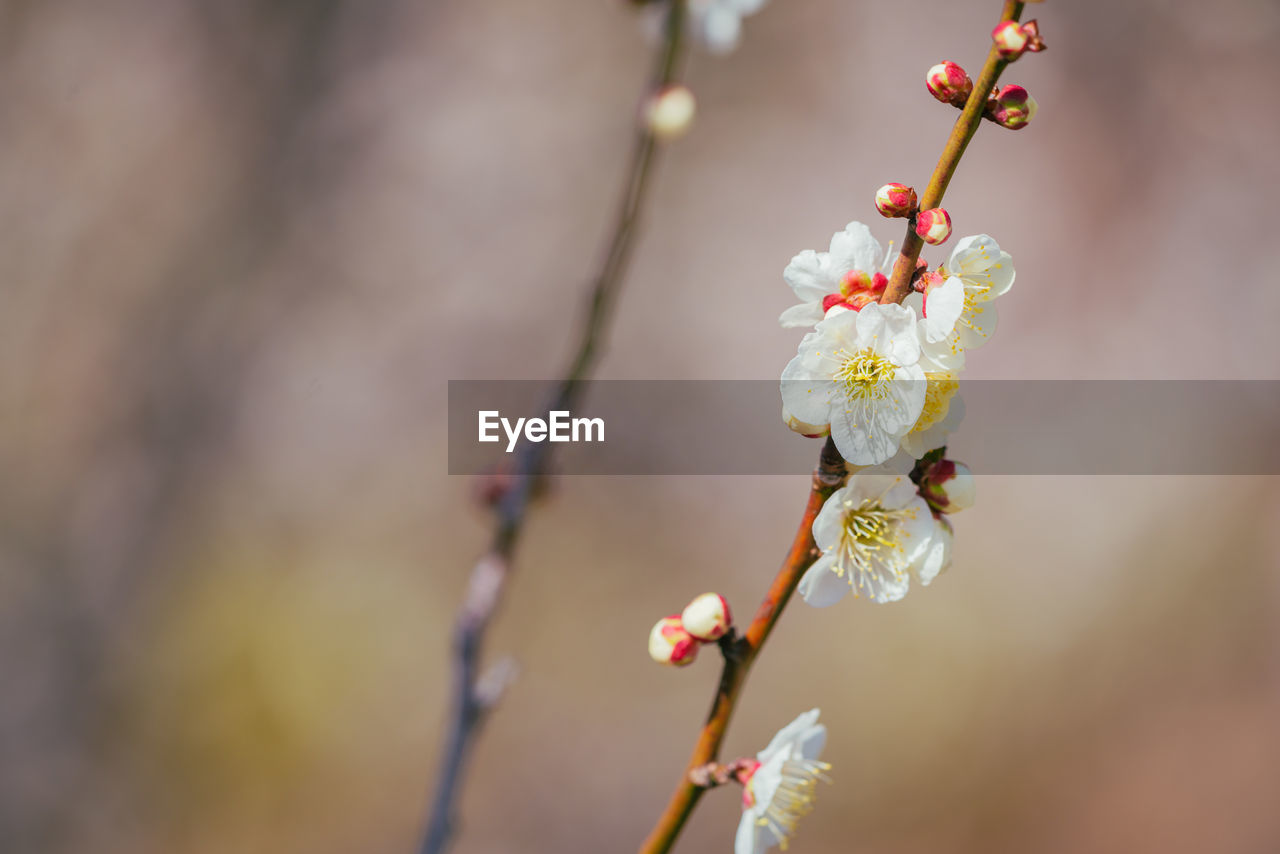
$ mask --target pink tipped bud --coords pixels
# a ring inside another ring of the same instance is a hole
[[[927,467],[922,474],[919,483],[919,492],[932,509],[940,513],[955,513],[974,505],[976,498],[976,486],[975,479],[971,471],[965,464],[943,458],[938,460]]]
[[[644,123],[651,133],[660,141],[671,141],[683,135],[690,129],[696,110],[696,102],[693,94],[685,85],[673,84],[654,92],[646,101],[643,110]]]
[[[989,114],[999,124],[1007,128],[1016,130],[1024,128],[1034,117],[1038,110],[1038,105],[1024,87],[1014,84],[1009,84],[1000,89],[995,95],[992,102],[988,107]]]
[[[936,208],[920,212],[917,217],[915,228],[916,234],[925,242],[931,245],[937,245],[943,243],[950,237],[952,229],[950,216],[944,209]]]
[[[1033,20],[1023,24],[1016,21],[1009,20],[1000,22],[992,31],[992,37],[999,55],[1006,60],[1011,62],[1017,59],[1026,51],[1038,52],[1044,49],[1045,45],[1039,33],[1037,21]]]
[[[876,193],[875,202],[877,209],[882,216],[890,218],[899,217],[906,217],[914,213],[918,205],[917,195],[913,188],[900,183],[890,183],[881,187]]]
[[[793,416],[784,406],[782,412],[783,421],[789,429],[809,438],[823,438],[830,434],[830,424],[812,424],[801,421]]]
[[[963,107],[972,91],[973,85],[972,81],[964,69],[954,62],[946,61],[931,67],[926,76],[926,84],[931,94],[939,101]]]
[[[709,642],[718,640],[727,633],[732,625],[732,617],[726,600],[717,593],[705,593],[692,600],[683,611],[680,618],[684,629],[697,640]]]
[[[681,617],[673,615],[659,620],[651,631],[649,639],[649,654],[657,663],[675,666],[684,666],[691,663],[696,657],[699,641],[683,628]]]

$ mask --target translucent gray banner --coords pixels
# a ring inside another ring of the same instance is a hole
[[[554,473],[574,475],[662,475],[797,474],[813,469],[820,443],[791,432],[783,424],[778,380],[761,381],[595,381],[584,385],[576,409],[549,416],[547,406],[557,384],[537,381],[449,381],[448,473],[474,474],[512,466],[520,453],[536,443],[551,451]],[[961,381],[966,416],[948,442],[951,456],[986,474],[1231,475],[1280,475],[1280,381]]]

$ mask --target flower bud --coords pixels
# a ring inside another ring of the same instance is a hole
[[[988,108],[991,117],[999,124],[1007,128],[1017,130],[1027,126],[1038,110],[1038,105],[1024,87],[1014,84],[1009,84],[1000,89],[995,95],[992,103]]]
[[[697,654],[699,642],[683,627],[680,616],[672,615],[659,620],[651,631],[649,639],[649,653],[656,662],[667,665],[682,666],[692,663]]]
[[[962,67],[953,62],[945,61],[930,68],[926,76],[926,84],[931,94],[939,101],[963,107],[972,91],[973,85],[972,81]]]
[[[992,37],[999,55],[1006,60],[1011,62],[1017,59],[1026,51],[1038,52],[1044,49],[1044,43],[1039,33],[1037,21],[1033,20],[1024,24],[1011,20],[1006,20],[997,25],[992,32]]]
[[[817,425],[801,421],[793,416],[783,405],[782,418],[787,427],[791,430],[809,438],[821,438],[830,434],[830,424]]]
[[[912,187],[899,183],[890,183],[883,186],[876,192],[875,203],[878,210],[882,216],[889,218],[910,216],[916,209],[918,204],[917,194]]]
[[[915,229],[917,235],[925,242],[931,245],[937,245],[943,243],[950,237],[952,229],[951,222],[949,215],[944,209],[936,208],[918,213]]]
[[[974,505],[976,498],[976,483],[972,472],[965,464],[946,459],[940,459],[927,467],[920,477],[919,492],[932,509],[940,513],[955,513]]]
[[[685,86],[678,84],[671,84],[652,94],[645,102],[643,116],[646,127],[659,141],[671,141],[683,135],[690,129],[696,110],[696,103],[693,93]]]
[[[718,640],[728,632],[732,625],[732,617],[726,600],[717,593],[705,593],[692,600],[683,611],[680,618],[684,630],[698,640],[706,642]]]

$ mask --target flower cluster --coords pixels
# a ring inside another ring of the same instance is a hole
[[[813,325],[780,376],[784,420],[790,429],[811,437],[829,436],[852,470],[849,481],[826,501],[811,529],[821,555],[801,579],[798,591],[809,605],[828,607],[849,593],[881,603],[903,599],[913,579],[926,586],[950,565],[953,530],[947,515],[973,504],[973,479],[967,468],[944,457],[945,443],[964,415],[958,380],[968,350],[982,345],[994,332],[997,316],[994,301],[1011,288],[1015,274],[1011,257],[988,235],[961,238],[946,261],[934,270],[917,261],[912,290],[901,304],[880,302],[889,286],[890,259],[864,224],[853,222],[833,236],[827,253],[807,250],[795,256],[782,275],[801,302],[781,314],[783,327]],[[913,217],[913,227],[925,242],[933,243],[927,232],[946,223],[938,243],[950,233],[950,219],[943,210],[917,212],[912,188],[894,184],[880,189],[876,202],[882,212]]]
[[[780,315],[783,327],[813,326],[782,373],[783,418],[790,428],[807,436],[831,436],[845,460],[860,467],[886,463],[902,450],[916,459],[943,445],[962,412],[957,405],[958,374],[964,364],[966,350],[981,345],[994,331],[996,319],[994,300],[1008,291],[1015,280],[1011,257],[986,235],[962,238],[938,270],[917,269],[915,289],[901,305],[879,303],[888,283],[889,258],[864,224],[853,222],[833,236],[828,252],[804,251],[794,257],[782,275],[801,302]]]
[[[727,601],[717,593],[705,593],[693,599],[680,614],[664,617],[655,624],[650,633],[649,650],[651,657],[659,663],[677,666],[684,666],[693,662],[702,643],[717,642],[728,633],[732,626],[732,618]]]

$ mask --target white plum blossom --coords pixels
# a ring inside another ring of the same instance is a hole
[[[833,312],[801,341],[797,354],[782,371],[781,388],[785,417],[812,434],[829,427],[831,437],[845,460],[856,465],[875,465],[891,458],[898,450],[901,439],[917,423],[926,399],[925,371],[918,365],[921,351],[914,312],[901,306],[871,303],[858,311]]]
[[[785,850],[798,820],[812,810],[817,780],[827,781],[824,772],[830,770],[830,765],[818,759],[826,740],[826,727],[817,722],[820,713],[817,708],[800,715],[776,734],[766,747],[757,754],[755,764],[739,775],[744,784],[743,811],[735,838],[734,854],[762,854],[771,847],[778,846]]]
[[[742,19],[759,11],[768,0],[687,0],[688,25],[690,32],[696,37],[713,53],[726,54],[737,48],[741,38]]]
[[[942,284],[927,287],[925,295],[911,295],[908,303],[919,313],[925,340],[934,344],[946,342],[950,351],[971,349],[984,343],[995,330],[997,318],[994,300],[1008,291],[1014,282],[1015,272],[1010,254],[1002,251],[994,239],[985,234],[961,239],[946,262],[936,272]]]
[[[890,253],[884,253],[866,225],[855,221],[833,236],[827,253],[805,250],[795,256],[785,269],[782,276],[801,302],[783,312],[778,321],[784,327],[809,327],[821,321],[829,308],[837,305],[857,309],[871,302],[877,302],[888,282],[886,273],[889,269]]]
[[[864,595],[878,603],[897,601],[908,593],[912,573],[926,586],[950,561],[950,531],[944,531],[910,479],[906,476],[863,471],[852,475],[845,486],[831,495],[814,521],[812,531],[816,545],[823,552],[802,578],[797,590],[807,603],[819,608],[832,605],[851,591],[856,598]]]

